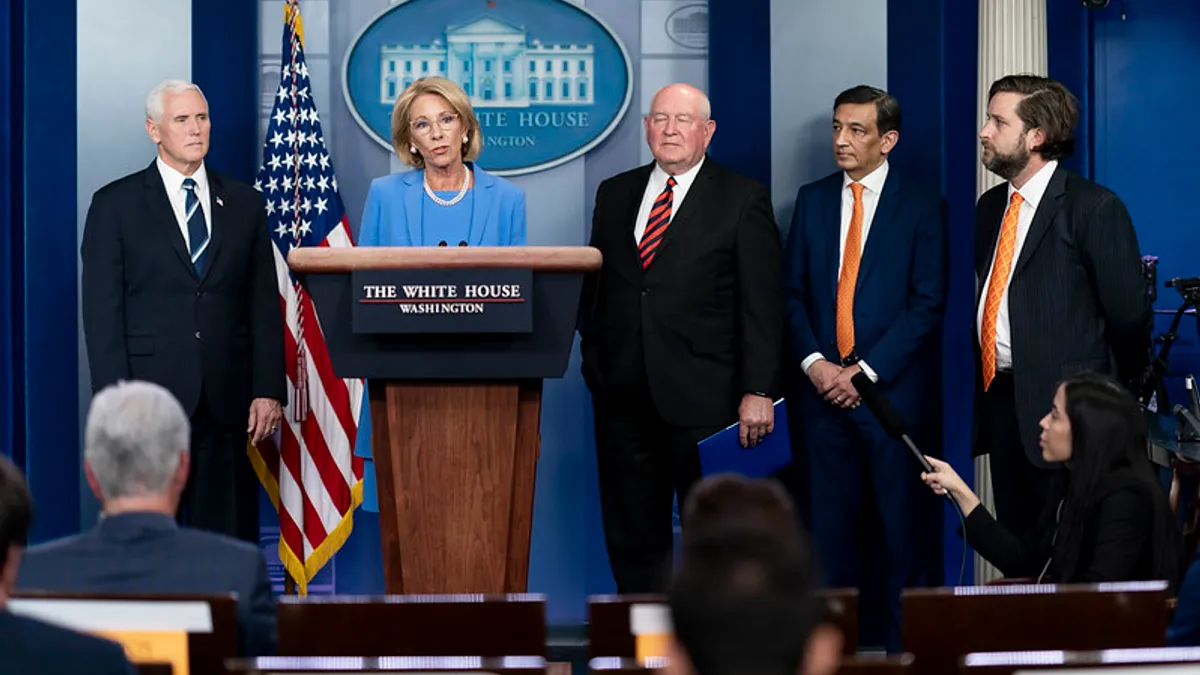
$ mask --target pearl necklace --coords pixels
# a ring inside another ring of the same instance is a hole
[[[424,190],[431,200],[440,206],[446,207],[455,205],[463,199],[467,192],[471,181],[471,173],[469,168],[464,163],[464,181],[458,193],[452,198],[448,200],[440,198],[431,187],[428,180],[428,172],[426,172],[424,179]]]

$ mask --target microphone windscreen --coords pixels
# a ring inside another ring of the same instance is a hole
[[[852,384],[858,392],[864,404],[881,425],[887,434],[893,438],[900,439],[906,432],[906,422],[900,414],[878,387],[865,373],[860,372],[852,377]]]

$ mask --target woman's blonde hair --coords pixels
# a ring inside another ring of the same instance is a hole
[[[412,139],[410,113],[414,100],[424,94],[436,94],[445,100],[463,123],[463,131],[468,137],[467,142],[462,144],[462,154],[464,161],[472,161],[477,158],[482,147],[482,135],[480,125],[471,105],[469,98],[461,87],[452,81],[442,77],[435,76],[421,78],[413,82],[398,98],[393,108],[391,120],[391,138],[394,149],[398,156],[405,164],[418,168],[424,168],[424,160],[419,153],[412,152]]]

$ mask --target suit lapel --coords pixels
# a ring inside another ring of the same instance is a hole
[[[204,273],[200,280],[208,279],[217,262],[221,247],[225,237],[224,216],[224,185],[219,174],[210,170],[208,174],[209,186],[209,202],[206,206],[210,225],[210,241],[204,254],[205,260]]]
[[[405,216],[410,246],[424,246],[421,218],[421,210],[423,194],[424,170],[413,170],[405,173],[404,178],[407,188],[404,192],[404,202]]]
[[[985,227],[979,234],[979,239],[976,243],[976,266],[975,307],[978,308],[983,287],[989,274],[1003,218],[1003,210],[1004,200],[989,199],[989,203],[985,205],[981,217]],[[1001,208],[994,208],[990,202],[997,202]],[[1007,187],[1002,194],[1006,194]]]
[[[495,182],[491,175],[474,166],[475,181],[473,197],[475,201],[472,212],[471,224],[468,236],[470,246],[480,246],[484,239],[484,235],[488,228],[496,226],[495,220],[497,216],[493,207],[496,199]]]
[[[889,172],[872,218],[870,231],[863,250],[855,291],[856,297],[872,267],[879,258],[888,255],[889,237],[895,230],[888,224],[892,222],[899,202],[900,180],[898,175]]]
[[[155,236],[159,236],[174,252],[192,276],[196,278],[195,269],[191,262],[177,218],[166,193],[166,188],[155,164],[153,161],[144,173],[146,224],[152,229]]]
[[[836,306],[836,300],[837,288],[840,280],[841,240],[840,233],[841,223],[842,192],[844,179],[843,174],[839,172],[829,179],[829,183],[822,206],[822,231],[824,235],[823,245],[826,249],[820,259],[830,261],[829,272],[829,286],[832,290],[832,296],[827,299],[832,306]]]
[[[632,278],[640,281],[645,272],[641,264],[638,242],[635,238],[635,229],[637,225],[638,214],[649,177],[654,165],[651,163],[634,174],[626,192],[626,200],[618,212],[620,215],[619,250],[623,253],[622,258],[629,266],[629,271]],[[661,254],[661,245],[658,253]]]
[[[1059,165],[1051,177],[1044,194],[1038,206],[1022,247],[1021,252],[1012,273],[1014,277],[1028,264],[1037,247],[1045,236],[1062,205],[1061,199],[1064,193],[1067,175],[1065,169]]]

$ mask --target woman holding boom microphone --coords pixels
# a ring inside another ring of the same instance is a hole
[[[1181,537],[1166,498],[1146,454],[1147,431],[1138,405],[1127,391],[1110,378],[1084,373],[1061,382],[1055,395],[1052,409],[1041,421],[1041,447],[1044,460],[1064,463],[1066,470],[1059,475],[1058,498],[1044,506],[1038,527],[1028,540],[1020,540],[995,521],[957,473],[946,462],[930,457],[933,473],[922,473],[922,480],[940,495],[950,494],[964,513],[966,542],[1008,577],[1033,577],[1039,582],[1084,583],[1143,580],[1166,580],[1172,591],[1176,590],[1181,568]]]

